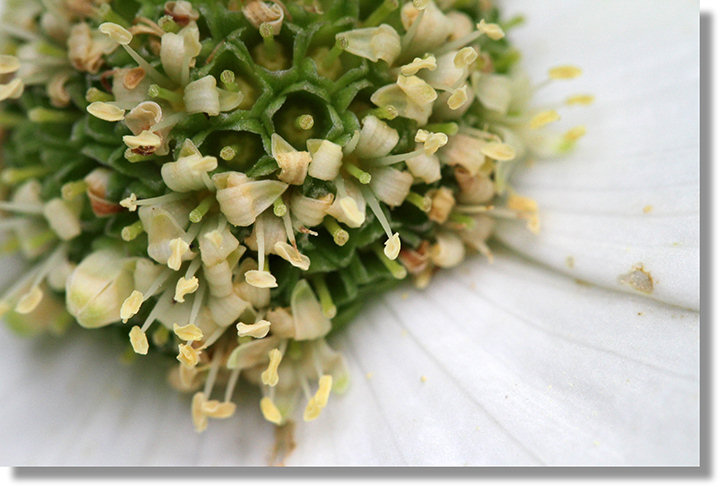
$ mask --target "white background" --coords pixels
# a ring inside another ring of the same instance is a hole
[[[45,475],[36,471],[26,472],[0,467],[0,485],[15,483],[31,486],[45,484],[49,481],[68,483],[97,483],[101,481],[127,483],[131,482],[139,487],[150,484],[173,485],[179,483],[204,483],[208,482],[248,486],[253,485],[295,485],[351,483],[376,483],[388,480],[408,485],[435,483],[482,483],[486,485],[512,485],[523,484],[530,480],[546,483],[571,483],[588,482],[604,484],[623,485],[631,483],[647,485],[706,482],[713,480],[716,461],[718,457],[717,447],[709,449],[711,457],[706,457],[707,452],[703,452],[702,458],[707,462],[702,471],[685,478],[677,476],[680,472],[669,469],[649,472],[626,470],[549,470],[544,476],[542,471],[477,469],[383,470],[294,470],[246,469],[241,471],[231,470],[149,470],[113,469],[109,471],[86,469],[83,474],[53,470]],[[720,221],[720,209],[717,195],[712,202],[707,199],[707,187],[720,188],[720,170],[716,166],[712,172],[712,181],[703,187],[703,203],[712,203],[703,208],[703,224],[707,230],[713,230],[705,235],[704,245],[717,241],[716,230]],[[717,80],[716,68],[720,61],[720,49],[717,40],[720,35],[720,3],[716,0],[699,0],[701,11],[712,16],[713,33],[711,46],[705,46],[712,58],[702,60],[711,62],[712,74],[707,80]],[[703,293],[703,309],[706,314],[703,324],[703,337],[711,326],[707,312],[710,302],[720,302],[720,292],[716,286],[711,296]],[[704,272],[717,276],[717,259],[703,260]],[[705,133],[706,137],[715,141],[720,140],[720,129],[715,124],[710,131]],[[713,343],[702,351],[717,350],[719,333],[715,330]],[[702,381],[707,393],[711,392],[717,381],[713,379],[712,384]],[[711,107],[712,113],[717,113],[717,92]],[[8,441],[12,439],[2,437],[0,431],[0,441]],[[714,427],[710,441],[711,447],[714,440]],[[712,279],[705,278],[705,286]],[[714,165],[715,157],[708,165]],[[712,399],[703,405],[712,404]],[[702,104],[710,101],[701,99]],[[705,374],[712,375],[706,368]]]

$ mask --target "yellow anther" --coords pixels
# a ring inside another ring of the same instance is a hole
[[[41,301],[43,297],[43,292],[38,286],[34,286],[25,294],[20,298],[15,308],[15,311],[21,314],[26,314],[32,312],[38,305]]]
[[[201,411],[208,417],[219,419],[227,418],[233,415],[236,409],[236,405],[231,402],[221,402],[217,400],[210,400],[208,401],[204,401],[201,405]]]
[[[193,422],[196,432],[200,432],[204,431],[207,427],[208,423],[208,419],[206,415],[203,410],[203,405],[207,402],[204,392],[197,392],[193,397],[192,401],[191,412]]]
[[[262,338],[266,336],[269,332],[271,323],[265,320],[259,320],[258,322],[249,325],[241,322],[237,323],[236,326],[238,336],[241,337],[250,336],[254,338]]]
[[[308,422],[315,420],[319,416],[322,411],[323,407],[319,405],[315,397],[313,397],[309,400],[304,412],[303,417],[304,421]]]
[[[188,324],[180,327],[177,323],[173,323],[173,331],[178,338],[185,341],[197,341],[202,340],[203,336],[204,336],[202,330],[194,324]]]
[[[530,121],[530,129],[538,129],[543,127],[550,123],[551,123],[560,119],[560,115],[554,110],[546,110],[535,115]]]
[[[179,278],[176,284],[174,299],[177,302],[183,303],[185,295],[194,293],[198,289],[199,283],[197,277],[193,276],[189,279],[185,279],[184,277]]]
[[[414,75],[422,69],[426,69],[430,71],[434,71],[437,67],[437,62],[435,56],[430,54],[422,59],[418,57],[414,58],[412,62],[405,65],[400,68],[400,73],[405,76],[410,76]]]
[[[20,67],[20,62],[16,56],[8,55],[2,54],[4,55],[0,55],[0,74],[9,74],[17,71]]]
[[[559,66],[552,68],[548,71],[549,77],[552,79],[572,79],[578,77],[582,74],[582,70],[577,67],[569,65]]]
[[[272,288],[277,287],[277,282],[274,276],[270,272],[257,270],[250,270],[245,273],[245,278],[247,283],[254,287],[259,288]]]
[[[270,351],[268,355],[270,360],[267,368],[261,375],[261,379],[264,384],[273,387],[278,384],[279,378],[277,369],[282,359],[282,355],[279,349],[275,348]]]
[[[276,405],[274,403],[269,397],[264,397],[260,403],[261,411],[265,419],[268,421],[278,425],[282,422],[282,416]]]
[[[133,193],[131,193],[131,195],[127,197],[120,201],[119,205],[130,210],[131,211],[136,211],[137,209],[137,196]]]
[[[364,215],[359,209],[356,202],[352,197],[347,196],[339,199],[339,204],[345,214],[346,218],[354,225],[360,226],[364,221]]]
[[[478,52],[474,48],[470,47],[464,47],[457,52],[453,59],[454,66],[459,69],[461,69],[471,65],[478,57]]]
[[[123,120],[125,117],[125,110],[117,106],[110,103],[96,101],[88,105],[86,110],[92,115],[102,120],[111,122]]]
[[[498,142],[489,142],[482,147],[481,152],[486,156],[499,161],[510,160],[514,159],[516,154],[514,148],[507,144]]]
[[[395,260],[398,256],[401,249],[401,244],[399,236],[399,233],[395,232],[391,237],[387,239],[384,245],[384,254],[391,260]]]
[[[285,260],[291,263],[293,266],[301,269],[307,271],[310,265],[310,259],[299,251],[299,250],[286,242],[276,242],[274,249],[277,254]]]
[[[586,134],[586,130],[585,126],[577,126],[568,130],[563,136],[564,140],[568,142],[573,142],[584,136]]]
[[[438,95],[434,88],[417,76],[408,76],[398,75],[397,84],[404,93],[413,101],[419,105],[424,106],[434,102]]]
[[[532,213],[536,213],[538,210],[538,206],[536,201],[530,198],[521,196],[516,194],[511,194],[507,200],[507,204],[508,208],[517,211]]]
[[[129,297],[125,299],[121,306],[120,312],[120,316],[123,322],[123,323],[127,323],[128,320],[138,312],[144,300],[144,296],[141,292],[137,290],[133,290]]]
[[[493,40],[497,40],[502,39],[505,35],[504,31],[498,24],[492,23],[486,23],[484,19],[477,24],[478,31],[479,30],[489,38]]]
[[[180,344],[178,348],[179,352],[176,358],[184,365],[187,367],[192,368],[196,366],[199,360],[199,352],[190,345],[188,344]]]
[[[148,342],[146,335],[139,326],[133,326],[129,334],[130,342],[135,353],[142,355],[146,355],[149,347]]]
[[[575,95],[567,98],[565,103],[568,105],[589,105],[593,103],[595,99],[595,96],[590,94],[578,94],[580,95]]]
[[[333,380],[331,375],[327,374],[321,376],[319,380],[319,386],[318,390],[315,395],[314,398],[319,407],[324,408],[327,404],[332,387]]]
[[[178,237],[179,238],[172,239],[169,243],[171,251],[171,255],[168,259],[167,265],[171,269],[176,271],[179,270],[182,264],[182,258],[185,253],[189,250],[189,244],[182,239]]]
[[[102,33],[106,35],[111,39],[121,45],[128,45],[132,41],[133,35],[127,30],[121,26],[115,23],[109,22],[105,22],[98,27],[98,30]]]
[[[463,106],[468,100],[468,95],[466,87],[463,86],[454,90],[449,98],[448,97],[447,103],[448,107],[452,110],[456,110]]]
[[[138,135],[129,135],[123,136],[123,142],[131,149],[150,148],[157,149],[162,143],[162,139],[154,133],[148,130],[144,130]]]
[[[0,84],[0,101],[3,101],[7,99],[15,99],[19,98],[22,94],[24,90],[24,84],[22,79],[16,77],[12,80],[6,84]]]

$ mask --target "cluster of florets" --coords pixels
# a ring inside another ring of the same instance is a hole
[[[506,182],[514,167],[543,149],[565,150],[585,132],[580,126],[558,137],[538,136],[538,129],[560,118],[555,109],[533,112],[526,108],[532,88],[525,77],[510,69],[518,55],[503,37],[515,20],[501,23],[489,2],[416,1],[349,2],[173,1],[157,7],[152,1],[50,0],[12,5],[6,16],[6,54],[0,55],[0,101],[6,101],[0,124],[7,128],[1,228],[10,235],[4,250],[18,250],[36,265],[3,295],[0,305],[13,325],[26,330],[67,324],[71,317],[84,328],[125,327],[134,353],[144,355],[152,348],[176,353],[178,364],[169,377],[178,389],[194,392],[191,414],[197,430],[204,430],[209,418],[226,418],[234,414],[233,392],[240,375],[262,388],[261,412],[268,421],[281,425],[290,419],[298,401],[305,397],[304,420],[316,419],[331,394],[347,386],[343,357],[328,346],[324,337],[361,307],[363,296],[410,276],[424,287],[436,269],[458,266],[469,249],[493,257],[487,244],[496,218],[520,218],[535,232],[539,227],[536,204],[510,191]],[[550,79],[577,77],[576,67],[551,69]],[[591,96],[569,98],[568,104],[590,103]]]

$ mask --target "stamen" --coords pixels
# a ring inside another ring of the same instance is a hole
[[[427,54],[424,58],[415,57],[412,62],[402,66],[400,69],[400,73],[405,76],[411,76],[417,74],[420,70],[425,69],[432,71],[437,70],[437,61],[435,56],[431,54]]]
[[[216,200],[214,195],[209,195],[202,200],[189,214],[189,220],[194,223],[199,223],[203,218],[209,210],[212,205]]]
[[[211,364],[209,373],[205,383],[204,392],[205,397],[209,397],[214,386],[215,381],[221,364],[221,358],[222,354],[217,351],[213,356]]]
[[[189,368],[194,368],[198,364],[199,360],[199,355],[198,351],[189,344],[180,344],[178,348],[178,355],[176,356],[177,360],[181,362],[185,366]]]
[[[147,95],[152,98],[157,98],[168,101],[172,104],[177,105],[181,105],[183,102],[183,95],[179,93],[162,87],[156,84],[149,85]]]
[[[20,67],[20,63],[17,57],[10,55],[2,54],[0,57],[0,75],[8,74],[16,72]]]
[[[365,116],[372,115],[379,119],[392,120],[396,118],[399,114],[398,109],[391,105],[387,105],[385,106],[376,108],[368,110],[365,114]]]
[[[125,110],[111,103],[96,101],[89,104],[86,109],[90,114],[102,120],[112,122],[123,120],[125,117]]]
[[[453,59],[453,63],[456,68],[460,69],[465,68],[469,66],[474,63],[478,56],[478,52],[474,49],[470,47],[464,47],[457,52]]]
[[[406,198],[406,202],[407,201],[415,206],[425,213],[429,212],[432,206],[432,199],[428,196],[424,196],[415,192],[411,191]]]
[[[563,80],[571,79],[579,77],[582,73],[581,69],[577,67],[568,65],[551,68],[548,72],[549,78],[552,79],[565,79]]]
[[[387,270],[392,274],[394,278],[400,280],[404,279],[407,275],[407,271],[405,267],[399,263],[395,261],[390,259],[386,256],[384,251],[379,244],[373,245],[373,250]]]
[[[291,263],[293,266],[305,271],[309,270],[310,264],[310,259],[299,251],[297,248],[285,242],[275,242],[274,249],[278,256]]]
[[[176,302],[183,303],[185,302],[184,296],[188,294],[192,294],[197,290],[199,286],[199,282],[196,276],[192,276],[190,279],[183,277],[179,278],[176,284],[175,291],[174,299]]]
[[[277,369],[282,359],[282,354],[278,348],[273,348],[269,353],[269,363],[267,368],[261,375],[261,379],[264,384],[272,387],[276,386],[279,380],[279,377]]]
[[[159,83],[166,86],[172,85],[172,82],[158,71],[133,49],[129,45],[133,37],[130,32],[118,24],[109,22],[99,25],[98,30],[122,46],[133,59],[148,75]]]
[[[261,410],[263,415],[266,420],[275,424],[279,425],[282,420],[282,416],[276,405],[274,403],[269,397],[263,397],[260,403]]]
[[[455,89],[450,96],[447,101],[448,107],[452,110],[456,110],[460,108],[467,102],[468,98],[467,86],[462,86],[462,87]]]
[[[247,324],[240,322],[236,324],[237,333],[238,337],[244,337],[263,338],[269,334],[271,322],[264,320],[260,320],[252,324]]]
[[[414,8],[419,11],[419,13],[402,39],[402,50],[406,51],[412,43],[423,20],[426,9],[430,2],[430,0],[412,0]]]
[[[565,102],[568,105],[591,105],[595,99],[594,95],[588,94],[581,94],[568,97]]]
[[[367,202],[386,234],[388,238],[385,243],[384,252],[388,259],[392,260],[396,259],[401,249],[401,245],[398,232],[393,233],[389,223],[384,213],[381,208],[377,199],[370,189],[363,188],[363,195]]]
[[[140,327],[136,325],[137,326],[133,326],[129,334],[130,342],[135,353],[142,355],[146,355],[148,351],[149,347],[147,337],[144,331],[142,331]]]
[[[196,325],[191,323],[180,327],[177,323],[173,323],[173,331],[181,340],[191,342],[195,341],[199,341],[203,339],[203,332]]]
[[[256,218],[255,225],[256,236],[258,251],[258,269],[247,271],[245,275],[246,282],[254,287],[263,288],[273,288],[278,286],[275,277],[269,272],[264,270],[265,266],[265,241],[263,217]]]
[[[229,91],[237,92],[240,91],[240,87],[236,81],[236,77],[234,72],[229,70],[223,70],[220,75],[220,80],[223,88]]]
[[[478,30],[485,34],[489,38],[493,40],[498,40],[502,39],[505,35],[504,30],[497,24],[491,23],[487,24],[483,18],[477,26]]]
[[[138,312],[141,306],[144,301],[144,297],[142,293],[137,290],[133,290],[130,296],[122,303],[120,311],[120,316],[123,323],[127,323],[128,320]]]
[[[551,123],[560,119],[560,115],[554,110],[547,110],[537,114],[531,119],[529,124],[531,129],[538,129],[543,127]]]
[[[294,123],[295,127],[301,130],[309,130],[313,128],[314,124],[314,119],[312,115],[308,114],[302,114],[296,118]]]
[[[179,270],[182,264],[182,258],[185,253],[189,251],[190,248],[188,243],[182,238],[179,237],[174,239],[170,240],[169,244],[171,251],[171,256],[168,258],[167,265],[170,269],[177,271]]]
[[[38,305],[42,301],[43,293],[41,289],[37,286],[33,286],[28,292],[21,296],[15,308],[15,312],[22,314],[27,314],[33,311]]]
[[[319,386],[318,390],[314,396],[318,406],[323,409],[327,404],[331,390],[332,386],[332,376],[328,374],[320,376],[319,382]]]

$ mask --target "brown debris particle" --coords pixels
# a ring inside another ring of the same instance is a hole
[[[294,437],[295,424],[292,420],[275,428],[275,440],[269,461],[270,465],[275,466],[284,466],[286,458],[294,451],[296,444]]]
[[[622,284],[630,285],[635,290],[648,294],[652,293],[654,288],[654,282],[650,273],[644,269],[643,263],[638,263],[633,266],[630,272],[623,274],[618,277],[618,281]]]

